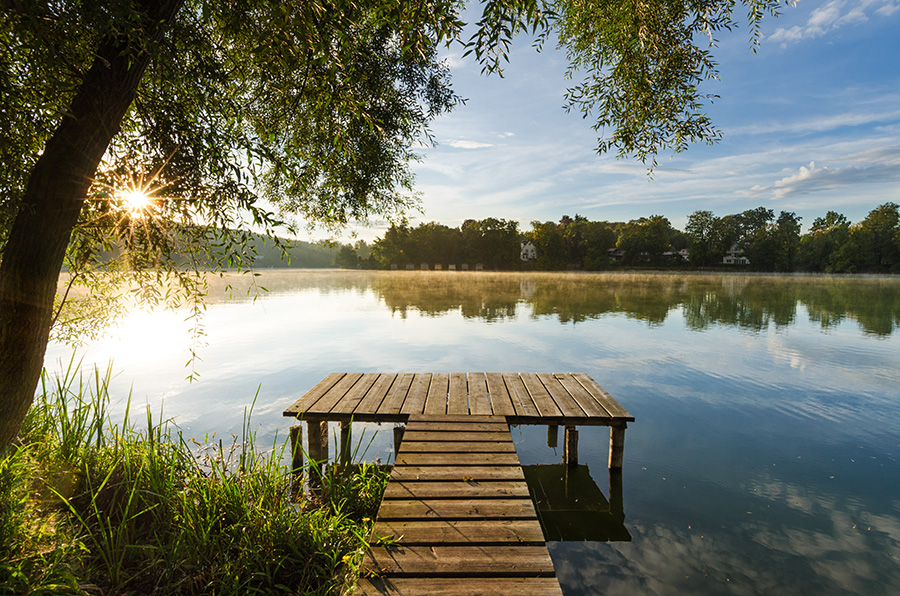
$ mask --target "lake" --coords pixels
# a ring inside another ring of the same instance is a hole
[[[253,420],[262,445],[283,440],[291,423],[280,412],[331,371],[486,372],[587,372],[636,417],[626,433],[622,494],[624,524],[585,523],[579,535],[560,533],[549,546],[565,594],[896,594],[900,577],[900,278],[859,278],[613,274],[502,274],[466,272],[267,271],[254,280],[269,291],[247,296],[248,276],[225,276],[235,286],[231,300],[220,278],[213,278],[196,367],[198,380],[187,382],[191,327],[184,312],[131,312],[107,337],[78,349],[85,363],[113,364],[116,407],[121,409],[130,389],[133,402],[174,420],[188,436],[226,438],[239,431],[245,411],[255,397]],[[567,497],[590,510],[597,487],[609,498],[606,466],[608,430],[582,426],[579,444],[579,493]],[[522,464],[536,473],[562,461],[562,432],[557,447],[549,447],[547,427],[514,427],[513,434]],[[354,425],[354,440],[371,441],[365,459],[389,462],[393,454],[389,426]],[[53,344],[47,352],[47,368],[55,371],[71,357],[71,348]]]

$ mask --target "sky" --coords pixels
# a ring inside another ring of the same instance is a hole
[[[720,96],[705,110],[724,137],[715,145],[695,144],[680,154],[662,153],[651,178],[641,161],[596,153],[597,134],[580,114],[564,112],[566,55],[549,46],[537,54],[526,37],[516,40],[504,78],[483,76],[474,60],[455,47],[445,52],[456,92],[468,102],[431,123],[437,146],[422,151],[422,161],[412,165],[423,212],[409,213],[411,225],[433,220],[455,228],[465,220],[492,217],[517,220],[524,232],[533,220],[557,221],[564,215],[581,215],[591,220],[626,221],[652,215],[663,215],[682,230],[691,212],[706,209],[720,216],[760,207],[800,214],[804,230],[831,209],[857,223],[879,204],[900,199],[900,0],[801,0],[794,6],[785,6],[780,17],[763,19],[761,46],[752,54],[747,26],[721,34],[714,54],[719,66],[719,80],[706,84],[703,91]],[[385,221],[351,229],[368,242],[384,234]]]

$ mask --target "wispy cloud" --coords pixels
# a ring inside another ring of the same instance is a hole
[[[900,109],[865,112],[847,112],[792,121],[778,122],[758,123],[727,129],[725,134],[756,134],[826,132],[845,127],[860,126],[882,123],[891,123],[900,119]]]
[[[493,144],[467,140],[455,140],[447,142],[447,144],[452,147],[460,149],[477,149],[493,147]]]
[[[895,2],[891,3],[887,3],[882,6],[875,11],[881,16],[886,17],[891,16],[900,10],[900,3]]]
[[[833,0],[814,9],[804,25],[800,25],[787,28],[779,27],[768,39],[773,42],[781,43],[782,47],[805,40],[821,37],[843,26],[868,22],[869,18],[867,12],[874,12],[881,16],[890,16],[900,8],[894,0],[861,0],[851,3],[844,0]]]

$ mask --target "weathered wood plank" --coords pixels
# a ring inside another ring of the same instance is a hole
[[[408,441],[405,436],[400,449],[400,453],[516,453],[514,445],[511,441],[500,441],[496,442],[484,441],[455,441],[451,440],[437,441]]]
[[[378,513],[378,520],[401,519],[433,519],[442,518],[463,519],[496,518],[538,519],[530,497],[525,498],[492,499],[403,499],[382,501]]]
[[[524,474],[520,466],[503,466],[495,467],[487,465],[477,466],[458,466],[454,465],[442,466],[395,465],[391,470],[390,481],[419,480],[439,481],[444,480],[462,480],[464,476],[478,481],[497,480],[515,480],[524,479]]]
[[[516,497],[529,498],[530,494],[526,483],[522,481],[463,481],[459,479],[455,481],[395,481],[388,484],[384,493],[383,499],[403,499],[418,498],[422,499],[437,498],[485,498],[490,497],[499,498]]]
[[[308,408],[311,411],[330,413],[334,407],[359,380],[363,376],[362,373],[349,373],[344,376],[318,400]]]
[[[410,414],[422,414],[432,377],[431,373],[415,373],[410,389],[401,408],[401,413]]]
[[[282,413],[286,416],[294,416],[307,410],[311,406],[336,384],[339,380],[345,376],[345,373],[331,373],[306,393]]]
[[[535,520],[451,520],[435,519],[437,520],[393,521],[377,521],[373,529],[370,541],[375,543],[378,538],[392,538],[405,544],[430,544],[441,543],[447,545],[477,543],[544,543],[544,537],[539,523]]]
[[[391,415],[399,414],[410,390],[414,377],[413,373],[403,373],[398,375],[396,380],[392,385],[377,411],[378,414]]]
[[[573,378],[579,382],[591,395],[612,417],[625,419],[627,421],[635,421],[625,408],[588,375],[584,373],[573,373]]]
[[[535,406],[530,394],[526,388],[519,374],[511,373],[504,373],[502,376],[509,393],[516,414],[522,416],[531,416],[535,417],[539,415],[538,410]]]
[[[383,596],[387,595],[406,596],[563,596],[558,581],[555,577],[519,578],[500,578],[482,577],[474,581],[468,578],[382,578],[360,579],[354,592],[355,595],[368,596]]]
[[[488,392],[492,410],[494,414],[503,416],[515,414],[515,409],[511,400],[509,391],[506,386],[501,373],[486,373],[486,379]]]
[[[486,377],[484,373],[469,373],[467,379],[468,379],[469,399],[469,408],[472,415],[480,415],[484,414],[489,415],[493,413],[491,404],[491,400],[487,388]]]
[[[471,432],[462,430],[450,431],[440,430],[442,429],[424,431],[420,430],[411,430],[407,427],[404,436],[404,440],[412,442],[435,441],[433,442],[454,441],[480,441],[493,442],[512,441],[509,434],[508,427],[504,424],[502,431],[487,430],[479,431],[475,430]]]
[[[381,373],[375,382],[354,410],[363,414],[376,413],[387,395],[387,394],[397,377],[396,373]]]
[[[449,389],[447,407],[447,414],[452,415],[469,415],[468,390],[468,385],[467,378],[465,373],[451,373],[449,376]]]
[[[440,423],[451,422],[460,422],[469,423],[474,422],[501,423],[505,422],[505,418],[501,416],[489,415],[481,415],[477,416],[472,414],[454,415],[453,414],[430,416],[423,414],[410,417],[410,421],[436,422]]]
[[[424,413],[426,416],[439,415],[447,414],[447,399],[449,388],[449,373],[433,373],[431,383],[426,396],[426,401],[424,405]]]
[[[377,380],[380,375],[379,373],[365,373],[345,394],[330,411],[337,413],[351,413],[363,399],[367,393]]]
[[[558,382],[578,404],[587,416],[601,418],[609,416],[607,410],[601,406],[581,384],[571,374],[557,373],[552,375]]]
[[[525,386],[532,398],[541,416],[547,416],[566,415],[555,402],[543,384],[535,373],[521,373],[520,376]],[[580,413],[580,407],[577,412]]]
[[[577,402],[560,383],[554,375],[545,373],[534,375],[539,381],[563,415],[571,417],[584,417],[585,413],[581,407]],[[531,391],[531,385],[526,384]],[[536,385],[535,390],[539,390]]]
[[[432,421],[425,421],[409,420],[406,426],[408,431],[449,432],[499,432],[508,433],[509,426],[505,421],[497,422],[485,422],[471,421],[473,422],[452,421],[436,423]]]
[[[554,569],[546,546],[493,546],[489,548],[474,546],[445,546],[441,545],[425,546],[401,546],[392,547],[370,547],[363,560],[363,568],[382,574],[390,573],[395,576],[461,575],[472,576],[482,574],[508,574],[542,576],[554,576]]]
[[[520,464],[515,452],[509,453],[403,453],[401,444],[401,452],[397,454],[395,465],[430,466],[444,466],[448,465],[465,466],[500,466],[504,465],[515,466]]]

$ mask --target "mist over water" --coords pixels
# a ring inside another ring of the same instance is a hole
[[[247,294],[247,276],[213,277],[195,383],[185,381],[192,330],[184,312],[132,312],[104,338],[77,351],[86,364],[112,362],[117,375],[112,394],[123,401],[131,389],[133,405],[173,419],[189,436],[231,439],[258,391],[252,416],[262,444],[284,438],[290,423],[280,412],[331,371],[488,372],[587,372],[636,416],[626,433],[623,491],[624,527],[632,541],[568,540],[550,543],[564,594],[885,594],[900,583],[900,279],[693,275],[307,271],[266,272],[255,281],[269,291]],[[585,427],[580,430],[579,456],[599,489],[609,498],[606,466],[608,431]],[[528,467],[560,463],[561,447],[549,447],[546,427],[513,428],[520,460]],[[366,454],[367,459],[392,460],[391,428],[382,426]],[[52,372],[72,356],[69,346],[51,345],[46,364]],[[379,426],[356,424],[353,435],[367,443]]]

